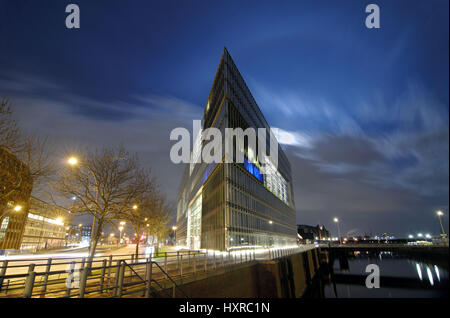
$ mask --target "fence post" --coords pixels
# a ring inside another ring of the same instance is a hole
[[[196,272],[196,254],[194,254],[193,259],[193,273],[195,276]]]
[[[5,277],[8,264],[8,260],[4,260],[2,263],[2,266],[0,270],[0,291],[2,290],[3,280],[4,282],[4,277]]]
[[[116,296],[118,289],[118,284],[119,278],[120,266],[121,262],[119,259],[117,262],[115,277],[114,296],[115,294]]]
[[[134,264],[134,259],[135,255],[133,253],[131,256],[131,264]]]
[[[28,275],[26,279],[23,296],[25,298],[31,298],[34,285],[34,284],[36,273],[34,272],[35,264],[30,264],[29,266]]]
[[[147,268],[146,272],[147,276],[146,279],[147,287],[146,285],[145,296],[147,298],[149,298],[151,294],[151,289],[152,271],[152,263],[151,259],[147,259],[147,265],[146,263]]]
[[[179,266],[180,274],[180,279],[182,279],[183,271],[183,255],[181,255],[180,258],[180,268]]]
[[[108,287],[110,287],[110,278],[111,274],[112,262],[112,257],[114,256],[110,255],[109,257],[108,264],[107,279]]]
[[[122,262],[119,268],[118,286],[117,293],[116,292],[116,297],[121,297],[122,295],[124,281],[125,267],[125,263]]]
[[[256,253],[254,249],[253,254],[253,260],[256,260]]]
[[[213,267],[215,271],[216,268],[216,261],[215,252],[214,250],[213,255],[214,266]]]
[[[222,253],[221,257],[222,255],[222,267],[224,267],[224,254]]]
[[[72,261],[69,268],[70,268],[70,271],[67,278],[66,279],[66,285],[67,289],[66,292],[66,297],[70,297],[70,294],[72,286],[72,279],[74,279],[75,265],[75,261]]]
[[[204,270],[206,273],[207,269],[207,253],[205,253],[204,256]]]
[[[163,252],[165,253],[164,260],[164,267],[166,272],[168,272],[168,267],[167,269],[168,264],[167,263],[167,252]]]
[[[188,252],[188,263],[190,266],[190,249]]]
[[[43,296],[45,294],[47,287],[48,279],[51,266],[52,260],[52,258],[49,258],[47,261],[46,272],[44,276],[43,289],[42,287],[41,295]]]
[[[5,296],[7,294],[10,281],[11,280],[7,280],[6,285],[4,291]]]
[[[103,293],[103,288],[105,277],[107,263],[106,259],[103,259],[102,264],[102,268],[100,280],[100,293]]]
[[[80,281],[79,292],[79,296],[80,298],[84,298],[86,284],[87,282],[87,278],[89,270],[89,266],[85,267],[87,268],[80,269]]]
[[[85,264],[85,256],[84,258],[83,256],[81,265],[80,270],[84,268]]]

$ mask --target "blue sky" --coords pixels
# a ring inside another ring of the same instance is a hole
[[[200,119],[223,48],[227,47],[269,123],[283,130],[285,147],[293,169],[297,219],[299,223],[324,224],[333,230],[332,217],[340,216],[344,230],[349,233],[390,232],[400,236],[421,231],[438,233],[439,225],[434,213],[439,208],[448,212],[449,33],[448,1],[179,1],[0,1],[0,95],[11,99],[21,126],[30,132],[50,136],[56,145],[55,155],[84,144],[95,147],[123,142],[133,151],[139,152],[158,178],[161,186],[170,198],[175,198],[182,168],[169,163],[169,131],[178,126],[192,127],[192,119]],[[81,27],[78,31],[65,29],[65,5],[77,3],[81,11]],[[368,3],[377,3],[381,10],[381,29],[367,29],[364,24]]]

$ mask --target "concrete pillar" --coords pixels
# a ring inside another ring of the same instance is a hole
[[[34,285],[35,278],[36,274],[34,271],[35,267],[35,264],[30,264],[29,266],[28,275],[26,279],[25,284],[23,295],[24,298],[31,298]]]
[[[152,261],[148,258],[147,257],[146,266],[146,279],[145,277],[146,284],[145,297],[148,298],[150,297],[151,293],[151,289],[152,271]]]
[[[118,286],[117,293],[116,292],[116,297],[121,297],[122,295],[124,285],[125,267],[125,263],[122,263],[119,268]]]
[[[47,287],[48,280],[49,274],[51,267],[52,262],[52,258],[49,258],[47,261],[47,263],[45,271],[46,271],[44,277],[43,287],[41,293],[42,291],[42,295],[44,295],[46,291]]]

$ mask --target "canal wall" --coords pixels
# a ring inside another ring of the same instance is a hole
[[[195,277],[191,277],[179,283],[183,293],[179,291],[177,297],[202,298],[301,298],[317,273],[320,265],[319,249],[317,248],[300,253],[282,257],[273,260],[261,261],[255,261],[222,268],[208,274],[200,273]]]

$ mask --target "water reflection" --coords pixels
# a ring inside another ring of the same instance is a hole
[[[434,266],[435,272],[439,282],[440,282],[439,268],[435,265]]]
[[[432,274],[430,269],[427,265],[427,273],[430,284],[432,287],[434,284],[434,282]]]
[[[425,297],[448,297],[448,283],[449,277],[448,260],[440,258],[436,259],[427,259],[402,255],[395,252],[379,252],[357,251],[350,253],[337,253],[332,256],[333,262],[330,273],[327,277],[328,281],[324,288],[325,297],[333,298],[352,297],[350,298],[369,297],[377,298],[398,297],[404,298]],[[380,271],[381,281],[380,288],[376,288],[370,289],[365,286],[365,279],[368,275],[365,271],[367,264],[378,264]],[[424,276],[426,272],[427,280]]]
[[[416,262],[416,267],[418,275],[421,281],[423,280],[422,276],[422,272],[419,264],[417,263]]]

